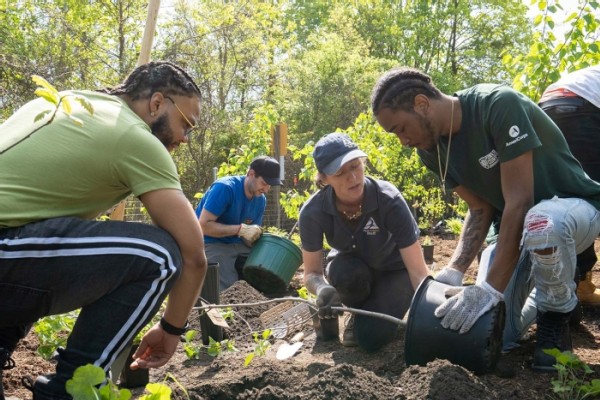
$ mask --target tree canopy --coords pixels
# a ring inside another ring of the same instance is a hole
[[[219,167],[219,174],[244,172],[251,157],[269,152],[270,128],[281,121],[289,124],[290,161],[288,174],[297,174],[300,183],[284,195],[284,200],[298,199],[299,204],[311,190],[312,165],[309,152],[316,138],[336,130],[347,131],[370,155],[369,172],[397,184],[413,206],[439,214],[439,202],[449,201],[435,189],[440,185],[420,164],[413,153],[379,130],[369,113],[370,92],[379,74],[393,66],[402,65],[419,68],[432,75],[439,89],[448,92],[481,82],[497,82],[511,85],[535,99],[562,73],[600,62],[599,39],[600,8],[598,2],[580,0],[577,7],[564,10],[559,1],[533,0],[530,5],[514,0],[404,0],[400,1],[376,0],[313,2],[286,0],[267,2],[256,0],[221,2],[197,0],[174,0],[162,6],[151,58],[173,61],[188,70],[202,90],[203,109],[200,133],[175,154],[184,189],[190,199],[211,184],[213,167]],[[31,75],[41,75],[59,89],[82,88],[93,89],[116,85],[133,69],[139,53],[148,4],[142,0],[51,0],[31,2],[14,0],[0,4],[0,121],[35,95]]]

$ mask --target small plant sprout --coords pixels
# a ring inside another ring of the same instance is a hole
[[[304,286],[297,290],[298,296],[302,299],[310,301],[312,301],[316,300],[316,296],[313,294],[309,292],[307,288]]]
[[[73,95],[61,95],[58,90],[42,77],[37,75],[32,75],[32,79],[35,84],[39,86],[35,91],[35,94],[49,102],[55,107],[54,110],[47,110],[40,113],[34,118],[34,123],[42,119],[47,115],[52,114],[51,118],[47,123],[51,123],[57,113],[61,109],[77,126],[83,126],[83,121],[77,118],[72,115],[73,108],[69,97],[72,97],[76,101],[91,115],[94,113],[93,106],[88,100],[81,96]]]
[[[590,367],[570,351],[560,352],[557,348],[544,350],[545,353],[554,357],[557,362],[554,366],[558,373],[558,378],[551,381],[554,394],[553,398],[559,400],[578,400],[596,398],[600,393],[600,379],[594,379],[588,380],[584,378],[594,372]]]
[[[424,237],[422,244],[424,246],[431,246],[432,244],[431,238],[428,235]]]
[[[73,376],[66,384],[66,391],[75,399],[82,399],[119,400],[127,400],[131,398],[131,392],[126,389],[119,389],[117,385],[110,380],[106,380],[106,376],[104,370],[100,367],[89,364],[77,368],[74,372]],[[99,388],[96,386],[106,383],[107,384]]]
[[[253,353],[248,354],[245,359],[244,366],[247,367],[251,363],[255,356],[264,356],[269,348],[270,348],[271,344],[268,339],[271,337],[272,333],[271,329],[265,329],[260,336],[259,333],[253,333],[253,337],[256,344],[255,348]]]

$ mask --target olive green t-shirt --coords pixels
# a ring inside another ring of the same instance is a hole
[[[158,189],[181,189],[176,168],[168,150],[151,132],[149,126],[132,111],[123,100],[115,96],[89,91],[61,92],[67,96],[73,108],[72,116],[82,121],[82,127],[75,123],[60,109],[49,124],[44,125],[50,118],[52,113],[45,114],[43,121],[33,122],[43,110],[54,110],[53,105],[42,99],[36,99],[26,104],[0,126],[0,142],[8,137],[27,137],[0,155],[0,227],[13,227],[40,220],[57,217],[72,216],[90,219],[107,210],[131,193],[137,196]],[[94,111],[92,116],[76,101],[74,96],[82,96],[91,103]],[[27,136],[34,128],[40,126],[38,130]]]
[[[548,116],[526,96],[506,86],[487,84],[481,84],[458,92],[454,95],[460,100],[462,112],[462,121],[460,129],[452,137],[446,182],[448,188],[463,186],[487,201],[500,212],[505,208],[500,177],[500,164],[513,159],[529,151],[533,151],[534,189],[535,203],[556,196],[563,198],[582,198],[600,210],[600,184],[590,179],[570,152],[565,139],[560,130]],[[437,175],[440,175],[436,149],[430,152],[420,150],[418,153],[425,165]],[[442,169],[445,167],[448,144],[448,138],[444,136],[439,145]]]

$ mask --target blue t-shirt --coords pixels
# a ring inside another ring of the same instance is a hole
[[[228,225],[238,225],[242,223],[250,225],[254,224],[261,225],[266,206],[266,196],[263,194],[249,200],[244,193],[244,186],[245,176],[227,176],[219,179],[212,184],[203,197],[196,210],[196,215],[199,217],[203,208],[217,216],[217,222]],[[205,243],[241,243],[241,239],[237,236],[231,236],[216,238],[208,235],[204,235]]]

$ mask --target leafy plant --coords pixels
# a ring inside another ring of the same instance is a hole
[[[307,300],[311,301],[316,300],[316,296],[313,294],[309,292],[307,288],[303,286],[299,289],[297,291],[299,297],[305,300]]]
[[[73,376],[66,384],[66,391],[76,400],[127,400],[131,398],[132,394],[128,389],[121,389],[114,383],[110,380],[106,380],[106,375],[103,369],[97,366],[89,364],[79,367],[75,370]],[[166,384],[167,379],[171,379],[180,387],[187,398],[189,399],[189,395],[185,389],[172,374],[167,373],[162,383],[148,383],[145,388],[148,393],[138,398],[141,400],[170,400],[172,391]],[[106,384],[99,388],[100,384]]]
[[[428,235],[424,237],[422,244],[424,246],[431,246],[432,244],[431,238]]]
[[[55,87],[42,77],[37,75],[32,75],[32,79],[39,87],[35,90],[35,94],[54,105],[54,110],[46,110],[40,113],[34,118],[34,123],[42,119],[47,115],[53,114],[46,124],[51,123],[60,109],[78,126],[83,126],[83,121],[72,115],[72,105],[69,98],[70,96],[76,101],[91,115],[93,115],[94,111],[93,107],[89,101],[82,96],[67,94],[69,95],[61,95]]]
[[[460,235],[463,226],[463,222],[461,219],[457,218],[451,218],[447,220],[446,219],[446,224],[448,231],[456,235]]]
[[[554,366],[558,373],[558,378],[551,381],[555,399],[566,400],[576,400],[592,398],[600,394],[600,379],[586,380],[586,376],[594,372],[590,367],[570,351],[561,352],[555,348],[553,349],[544,349],[545,353],[554,357],[557,362]]]
[[[119,389],[117,385],[111,381],[106,379],[106,375],[103,368],[89,364],[77,368],[74,372],[73,376],[66,384],[66,390],[74,399],[81,400],[127,400],[131,398],[131,392],[126,389]],[[106,385],[100,388],[96,387],[106,382]]]
[[[72,329],[76,321],[79,311],[77,310],[65,314],[55,315],[45,317],[37,321],[34,325],[34,330],[38,337],[40,344],[37,351],[44,359],[48,360],[52,358],[58,347],[65,347],[68,336]]]
[[[244,366],[246,367],[251,363],[255,356],[264,356],[269,348],[270,348],[271,344],[268,339],[271,337],[272,333],[271,329],[265,329],[260,336],[257,332],[253,333],[253,338],[255,343],[256,343],[255,347],[254,352],[247,355],[245,359]]]

